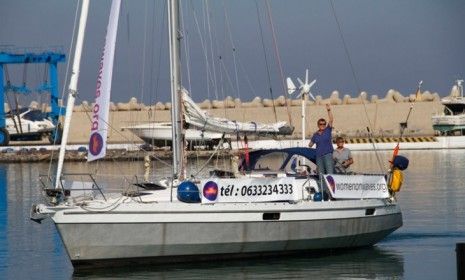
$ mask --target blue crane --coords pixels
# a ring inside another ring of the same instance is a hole
[[[58,104],[59,96],[58,90],[57,63],[66,61],[65,54],[53,52],[33,53],[29,53],[19,54],[0,51],[0,146],[8,145],[10,138],[6,125],[4,104],[5,94],[6,91],[13,91],[19,93],[27,93],[31,91],[24,85],[19,87],[8,84],[4,85],[4,67],[9,64],[48,64],[50,84],[44,84],[39,87],[38,91],[41,92],[46,91],[50,92],[50,101],[51,111],[48,115],[48,117],[57,128],[52,133],[51,138],[51,142],[55,143],[59,143],[61,139],[61,131],[59,128],[59,116],[64,115],[65,109]]]

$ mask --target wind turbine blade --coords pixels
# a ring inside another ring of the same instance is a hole
[[[288,94],[292,94],[296,89],[296,87],[291,78],[289,76],[286,80],[287,84],[287,88]]]
[[[309,84],[309,88],[310,88],[316,83],[316,79],[314,80]]]
[[[305,82],[305,84],[308,84],[308,69],[306,69]]]
[[[301,88],[304,84],[300,78],[297,78],[298,83],[299,82]]]
[[[313,101],[316,101],[316,99],[312,93],[310,92],[309,91],[309,95]]]

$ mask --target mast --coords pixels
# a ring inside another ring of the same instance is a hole
[[[169,34],[170,71],[171,96],[172,104],[171,112],[172,126],[172,140],[173,162],[173,178],[181,180],[184,179],[184,154],[183,156],[184,137],[182,123],[181,90],[180,57],[180,45],[181,35],[179,27],[179,0],[168,0],[168,12]]]
[[[63,166],[65,151],[67,143],[71,118],[75,101],[75,98],[77,94],[77,86],[79,75],[79,71],[83,44],[88,12],[89,4],[89,0],[83,0],[82,2],[80,18],[79,23],[78,33],[76,43],[73,63],[72,70],[69,87],[69,94],[67,102],[63,131],[61,144],[59,154],[58,164],[56,177],[55,188],[59,188],[60,186],[61,175]]]

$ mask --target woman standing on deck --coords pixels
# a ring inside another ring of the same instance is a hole
[[[332,138],[332,130],[333,120],[334,120],[330,105],[326,103],[326,107],[328,114],[328,122],[323,118],[319,119],[317,123],[318,127],[318,131],[314,133],[309,144],[309,148],[316,144],[316,161],[318,168],[318,174],[334,174],[334,164],[332,155],[333,151]]]

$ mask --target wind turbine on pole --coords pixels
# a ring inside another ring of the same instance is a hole
[[[301,98],[302,102],[301,108],[302,110],[301,114],[302,128],[302,146],[305,146],[305,130],[306,124],[305,117],[305,111],[306,113],[305,107],[308,96],[310,96],[315,102],[315,98],[311,92],[311,90],[312,86],[316,83],[316,79],[309,83],[308,76],[308,69],[306,69],[305,80],[305,84],[300,78],[296,78],[299,83],[299,88],[300,92],[297,96],[297,98]],[[286,80],[287,84],[287,90],[289,95],[293,94],[297,89],[297,88],[290,77],[289,76]]]

